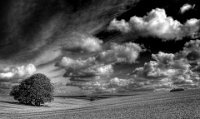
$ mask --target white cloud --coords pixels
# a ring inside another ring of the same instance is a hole
[[[146,33],[142,35],[150,35],[165,39],[175,39],[180,31],[180,26],[181,26],[180,22],[179,22],[175,20],[171,17],[167,17],[166,13],[164,9],[160,9],[159,8],[152,10],[148,15],[143,17],[144,18],[135,16],[130,19],[130,22],[136,30],[147,32]]]
[[[200,61],[200,51],[199,53],[200,49],[200,40],[192,40],[186,43],[185,44],[183,50],[181,52],[180,51],[178,55],[181,55],[178,57],[182,57],[188,60],[188,61],[192,61],[196,62]]]
[[[192,9],[194,9],[195,5],[188,4],[184,4],[180,9],[180,12],[183,14],[188,11]]]
[[[99,77],[100,80],[104,80],[100,78],[104,77],[105,79],[105,75],[107,77],[113,73],[114,71],[112,64],[104,64],[97,62],[95,58],[94,57],[90,57],[87,59],[74,59],[67,57],[63,57],[61,61],[56,64],[56,66],[63,68],[64,68],[66,72],[65,71],[64,77],[71,77],[70,81],[77,81],[77,80],[81,82],[82,81],[87,81],[85,82],[92,81],[94,81],[96,77]],[[83,84],[79,83],[80,86]],[[74,82],[71,83],[74,84]],[[92,77],[92,80],[91,79]]]
[[[143,67],[136,68],[133,73],[125,78],[115,77],[113,67],[113,63],[120,62],[124,62],[131,63],[135,61],[136,57],[138,57],[135,53],[135,47],[138,54],[141,49],[140,47],[136,48],[139,45],[130,43],[120,45],[118,44],[113,44],[106,50],[99,53],[96,58],[93,59],[89,64],[93,63],[91,66],[86,63],[88,67],[86,67],[80,70],[75,70],[75,73],[72,74],[77,77],[73,77],[69,85],[77,86],[85,90],[88,90],[96,92],[109,92],[111,93],[123,91],[136,91],[147,90],[145,91],[154,90],[169,90],[175,87],[191,88],[195,88],[199,86],[200,82],[199,71],[199,67],[195,67],[195,69],[192,69],[192,65],[187,58],[190,53],[194,51],[199,52],[200,40],[193,40],[187,43],[186,42],[184,49],[180,52],[175,54],[169,53],[160,52],[157,54],[152,54],[152,61],[145,63]],[[132,58],[128,57],[131,53],[134,53]],[[80,63],[75,62],[76,65]],[[101,56],[103,52],[104,56]],[[89,61],[88,59],[83,61]],[[66,67],[71,66],[67,65]]]
[[[131,30],[130,27],[129,23],[124,20],[123,19],[119,21],[115,19],[113,20],[112,20],[109,27],[108,26],[108,30],[118,30],[122,32],[126,32],[125,33],[130,31]]]
[[[97,58],[98,60],[102,62],[107,62],[105,63],[109,62],[110,63],[115,62],[119,62],[134,63],[138,57],[140,52],[142,51],[142,49],[138,44],[132,43],[126,43],[121,45],[117,44],[113,43],[115,44],[112,44],[110,49],[105,51],[101,52]]]
[[[75,69],[80,69],[85,68],[95,63],[95,58],[94,57],[90,57],[90,58],[84,60],[82,59],[73,59],[69,57],[64,57],[60,60],[62,61],[59,61],[56,65],[56,66],[62,67],[66,69],[70,69],[68,68]]]
[[[90,35],[82,34],[78,33],[74,33],[68,40],[67,38],[67,42],[63,44],[60,44],[65,48],[63,49],[70,50],[79,50],[83,51],[92,52],[100,51],[102,48],[102,46],[101,46],[103,42],[97,38]]]
[[[109,83],[111,84],[108,84],[114,87],[123,87],[129,85],[130,81],[126,79],[121,79],[117,77],[113,78],[112,78]]]
[[[79,87],[85,90],[91,90],[95,92],[111,92],[109,93],[124,91],[137,90],[135,91],[146,90],[151,90],[156,89],[154,90],[163,89],[168,89],[178,86],[176,87],[180,87],[191,88],[197,86],[199,81],[200,80],[198,75],[190,70],[190,64],[184,60],[182,59],[176,59],[174,54],[160,52],[157,54],[152,55],[152,56],[155,61],[149,61],[151,62],[145,64],[144,67],[137,68],[133,74],[128,77],[124,79],[117,77],[110,77],[113,73],[114,72],[113,68],[111,64],[107,65],[100,64],[96,65],[94,65],[85,69],[75,73],[76,76],[81,76],[79,77],[73,77],[68,85],[78,86]],[[89,73],[93,74],[91,76],[87,76],[85,75]]]
[[[36,67],[32,64],[27,64],[29,65],[24,66],[8,67],[4,69],[1,70],[0,75],[0,79],[12,79],[17,78],[15,79],[24,78],[31,75],[36,71]]]
[[[84,77],[82,76],[87,77],[93,77],[96,75],[93,72],[85,71],[92,66],[96,64],[96,61],[95,57],[90,57],[87,59],[73,59],[69,57],[63,57],[60,61],[56,63],[56,66],[65,69],[66,73],[65,71],[64,77],[78,76],[82,77],[80,76]]]
[[[140,79],[142,78],[147,80],[143,80],[143,82],[147,82],[150,81],[149,85],[155,88],[155,89],[164,88],[168,88],[179,87],[190,88],[198,86],[200,80],[199,75],[191,70],[191,66],[188,61],[183,58],[180,58],[176,59],[176,56],[172,54],[170,54],[159,52],[158,54],[154,54],[152,58],[156,60],[155,61],[151,61],[147,63],[142,67],[136,69],[133,74],[136,79]]]
[[[132,43],[119,44],[113,43],[108,48],[103,50],[103,51],[96,53],[96,56],[90,56],[89,58],[83,59],[75,59],[68,57],[64,57],[55,65],[62,68],[66,70],[64,77],[69,77],[70,82],[66,85],[76,86],[81,88],[85,90],[91,90],[97,92],[101,91],[106,92],[111,92],[115,91],[129,83],[127,79],[113,78],[113,76],[114,70],[113,65],[119,62],[132,63],[134,63],[138,57],[140,52],[142,51],[142,49],[138,44]]]
[[[182,36],[184,37],[189,36],[194,39],[199,38],[200,36],[200,20],[195,18],[193,18],[188,20],[187,20],[183,27],[180,29],[182,29],[182,33],[183,35]]]
[[[194,18],[187,21],[185,22],[187,23],[183,24],[178,21],[173,19],[172,17],[168,16],[167,15],[164,9],[156,8],[147,14],[147,16],[141,17],[135,16],[131,17],[130,21],[128,22],[123,21],[125,20],[117,21],[116,20],[116,19],[113,20],[108,28],[109,29],[114,30],[118,30],[125,33],[129,31],[130,31],[141,37],[149,37],[147,36],[157,37],[164,40],[172,40],[174,39],[179,40],[185,37],[190,37],[195,38],[199,37],[199,29],[200,20]],[[126,29],[128,30],[123,30]]]
[[[158,52],[160,53],[156,54],[153,54],[152,57],[153,59],[164,64],[169,64],[171,61],[172,63],[175,57],[175,55],[171,53]]]
[[[92,66],[85,70],[88,72],[91,72],[97,75],[109,75],[113,73],[114,72],[112,64],[104,65],[100,64],[102,65],[96,65]]]
[[[117,77],[108,79],[109,78],[107,78],[103,80],[101,80],[103,79],[99,80],[99,77],[97,77],[93,80],[95,81],[85,82],[87,83],[83,82],[85,83],[77,84],[80,82],[72,82],[72,84],[76,84],[74,85],[78,86],[83,89],[88,90],[92,90],[96,92],[108,92],[112,93],[117,92],[123,90],[131,84],[131,81],[128,79],[122,79]]]
[[[199,76],[199,67],[194,68],[188,59],[188,54],[194,51],[199,52],[200,40],[193,40],[187,43],[186,42],[184,49],[180,52],[175,54],[169,53],[160,52],[157,54],[152,54],[152,61],[145,63],[143,67],[136,68],[132,74],[123,79],[124,78],[115,77],[114,72],[113,64],[119,62],[134,63],[137,57],[138,57],[139,53],[142,49],[136,44],[132,43],[128,43],[120,45],[118,44],[112,44],[108,49],[101,52],[95,57],[90,57],[87,59],[82,60],[80,59],[76,60],[69,58],[63,58],[62,65],[65,69],[68,76],[72,76],[71,81],[68,85],[77,86],[85,90],[88,90],[96,92],[110,92],[110,93],[123,91],[127,91],[134,90],[132,91],[151,90],[158,90],[162,89],[167,90],[171,89],[175,87],[191,88],[195,88],[199,86],[200,77]],[[66,69],[72,68],[74,70],[68,70]],[[194,57],[193,55],[190,57]]]
[[[165,64],[161,64],[155,61],[151,61],[149,62],[144,64],[144,67],[136,68],[135,73],[136,71],[138,76],[142,76],[152,78],[162,78],[162,77],[174,75],[176,72],[176,70],[174,69],[170,69],[169,66],[168,66]]]

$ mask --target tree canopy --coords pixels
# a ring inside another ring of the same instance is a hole
[[[44,104],[46,102],[51,102],[53,99],[53,90],[54,88],[52,84],[51,83],[49,78],[43,74],[37,73],[39,74],[35,74],[28,78],[24,80],[19,84],[21,85],[17,85],[13,87],[10,93],[10,95],[14,97],[14,99],[19,101],[20,103],[25,104],[39,106],[42,104]]]

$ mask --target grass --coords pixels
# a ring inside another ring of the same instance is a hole
[[[143,95],[129,96],[116,97],[103,99],[90,102],[91,101],[81,99],[63,98],[56,98],[54,102],[48,104],[48,105],[40,107],[28,106],[20,105],[15,102],[9,97],[4,97],[6,96],[0,98],[0,117],[10,118],[17,119],[17,118],[24,119],[30,118],[31,119],[200,119],[200,90],[187,90],[189,91],[176,92],[152,93]]]
[[[63,109],[69,109],[78,108],[82,106],[84,106],[90,101],[74,99],[69,99],[55,98],[54,101],[50,103],[46,103],[46,104],[39,107],[26,105],[21,104],[14,100],[12,97],[3,95],[1,96],[0,97],[0,114],[21,113],[40,112],[56,110]]]

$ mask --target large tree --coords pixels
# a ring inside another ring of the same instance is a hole
[[[10,93],[10,95],[14,97],[14,99],[19,101],[20,103],[25,104],[39,106],[42,104],[44,104],[46,102],[51,102],[53,99],[53,88],[54,90],[52,83],[51,85],[50,79],[43,74],[37,73],[39,74],[35,74],[28,78],[24,80],[18,85],[13,87]]]

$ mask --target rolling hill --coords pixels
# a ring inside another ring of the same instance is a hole
[[[1,96],[0,101],[0,117],[4,119],[4,118],[9,119],[65,119],[200,119],[200,90],[199,89],[195,90],[189,90],[178,92],[156,92],[143,95],[128,96],[112,97],[94,101],[90,101],[82,99],[64,98],[56,98],[54,102],[48,104],[41,107],[28,106],[20,105],[14,101],[9,97]]]

